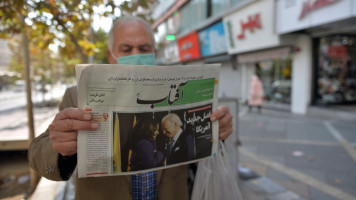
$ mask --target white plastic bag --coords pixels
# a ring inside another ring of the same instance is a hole
[[[236,173],[232,171],[228,158],[224,143],[221,140],[219,143],[219,149],[216,157],[209,159],[204,160],[199,162],[197,172],[194,183],[192,194],[192,200],[215,200],[219,199],[230,200],[243,200],[238,185],[237,180]]]

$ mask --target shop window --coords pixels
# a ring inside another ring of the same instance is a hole
[[[176,29],[181,33],[194,28],[195,27],[199,24],[203,22],[208,18],[224,12],[230,8],[240,3],[247,1],[248,0],[192,0],[184,6],[179,12],[180,12],[180,21],[179,28]]]
[[[213,16],[214,16],[221,13],[226,11],[228,9],[234,6],[235,5],[245,1],[247,0],[207,0],[208,4],[211,3],[211,6],[208,5],[208,17]],[[211,7],[211,11],[210,12],[209,7]]]
[[[319,41],[316,80],[317,81],[316,88],[316,102],[319,104],[343,104],[356,103],[356,37],[352,36],[331,36],[318,39]]]
[[[180,10],[181,14],[181,23],[180,32],[184,32],[193,28],[197,25],[206,20],[207,12],[206,0],[192,0],[188,3]]]
[[[212,0],[212,14],[213,16],[218,14],[223,11],[229,8],[229,4],[230,0]]]
[[[248,0],[231,0],[231,6],[233,6],[237,4]]]
[[[290,104],[291,94],[291,74],[292,70],[291,65],[291,59],[285,60],[277,60],[267,61],[256,63],[255,69],[255,73],[260,75],[262,82],[264,86],[265,94],[265,99],[270,102],[279,103],[283,103]]]

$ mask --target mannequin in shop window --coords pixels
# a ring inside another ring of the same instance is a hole
[[[256,63],[255,68],[255,74],[252,76],[251,81],[249,98],[248,103],[248,111],[251,112],[252,108],[253,107],[257,107],[258,111],[258,113],[261,113],[261,109],[264,99],[264,90],[262,82],[260,79],[262,72],[259,63]]]

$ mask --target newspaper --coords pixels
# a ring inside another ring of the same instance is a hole
[[[78,131],[78,172],[79,178],[86,177],[125,175],[167,168],[198,161],[215,155],[217,151],[218,139],[218,122],[211,122],[209,117],[216,107],[218,102],[218,88],[220,68],[220,64],[198,65],[164,66],[107,65],[99,64],[81,64],[76,66],[76,74],[78,85],[78,107],[90,111],[93,119],[99,123],[99,128],[94,131]]]

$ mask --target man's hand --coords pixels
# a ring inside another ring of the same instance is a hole
[[[90,113],[84,110],[76,108],[66,108],[57,114],[53,122],[49,126],[50,139],[52,143],[52,146],[55,151],[59,153],[63,156],[69,156],[73,155],[77,153],[77,140],[78,130],[94,130],[98,128],[98,123],[94,121],[91,121],[91,117]]]
[[[232,118],[233,118],[227,106],[220,106],[211,114],[210,119],[212,121],[220,120],[219,121],[219,140],[225,140],[232,132],[233,123],[232,122]]]

